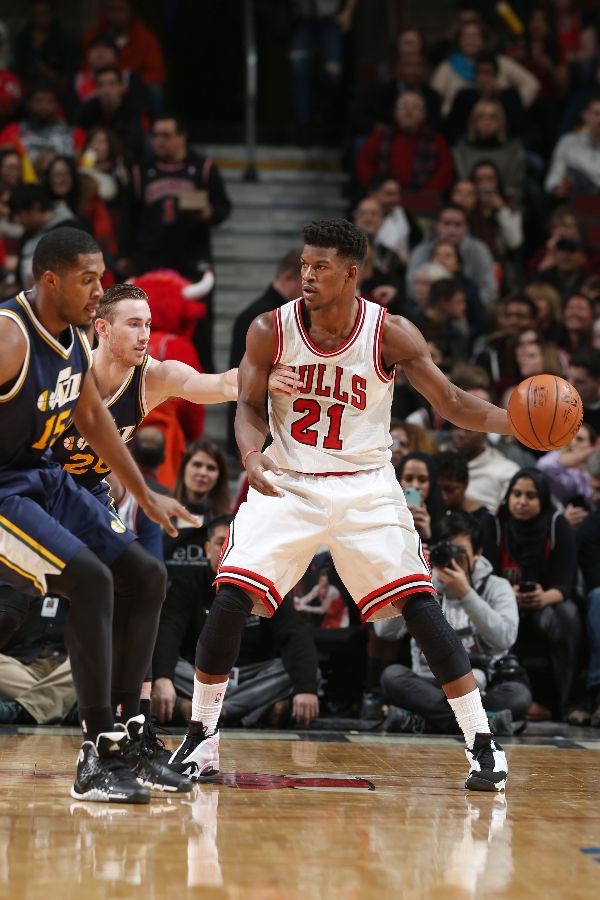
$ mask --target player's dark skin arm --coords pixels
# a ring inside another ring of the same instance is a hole
[[[5,316],[0,316],[0,344],[2,351],[0,358],[0,393],[4,394],[9,392],[22,369],[27,350],[27,341],[20,327],[11,319]]]
[[[452,384],[434,363],[424,338],[417,328],[406,319],[394,316],[387,319],[383,330],[382,357],[387,366],[400,365],[414,388],[431,403],[432,407],[449,422],[463,429],[502,434],[511,434],[506,411],[466,392]]]
[[[172,536],[177,536],[177,531],[171,523],[171,517],[179,517],[198,527],[198,520],[173,498],[158,494],[149,489],[128,450],[122,440],[111,415],[101,400],[93,375],[89,373],[84,382],[74,415],[74,423],[80,433],[110,467],[118,478],[129,490],[149,517],[160,525]]]
[[[268,431],[268,425],[265,415],[265,399],[275,344],[272,315],[270,313],[265,313],[253,321],[247,333],[246,353],[240,364],[238,375],[238,400],[235,421],[235,433],[242,460],[251,449],[261,450]],[[246,468],[250,485],[267,496],[283,496],[283,492],[273,485],[270,479],[265,477],[265,471],[271,471],[280,474],[278,467],[265,455],[259,452],[253,452],[246,458]]]

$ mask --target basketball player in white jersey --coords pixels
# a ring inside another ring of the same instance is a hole
[[[356,296],[357,275],[366,253],[366,234],[344,220],[316,222],[305,227],[301,266],[303,297],[254,320],[248,332],[246,354],[240,366],[236,437],[251,488],[231,527],[217,574],[218,593],[198,642],[192,716],[188,734],[171,759],[171,767],[193,779],[219,770],[217,723],[230,672],[239,651],[241,629],[249,612],[274,615],[282,598],[301,577],[319,545],[328,544],[337,571],[367,620],[404,615],[408,632],[415,638],[443,689],[464,733],[470,770],[464,785],[471,790],[503,790],[508,775],[505,754],[492,738],[467,655],[458,636],[446,622],[435,595],[427,562],[391,462],[389,429],[394,366],[401,365],[407,378],[444,418],[465,429],[510,434],[506,412],[453,386],[434,364],[422,335],[407,319],[387,317],[385,309]],[[296,367],[301,385],[295,396],[270,397],[270,428],[274,443],[261,453],[268,427],[263,410],[269,372],[274,362]]]

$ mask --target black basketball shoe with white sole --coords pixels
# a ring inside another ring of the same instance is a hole
[[[167,748],[164,743],[158,735],[154,727],[151,722],[146,721],[144,725],[143,741],[148,751],[153,754],[155,759],[164,765],[168,765],[170,759],[172,755],[172,751]]]
[[[171,757],[169,764],[171,768],[180,773],[191,781],[196,781],[203,777],[218,774],[219,770],[219,732],[217,731],[208,737],[201,733],[197,734],[187,733],[183,741]]]
[[[131,773],[141,785],[154,790],[171,793],[189,793],[193,787],[189,780],[181,775],[165,764],[155,755],[152,745],[146,740],[144,733],[144,715],[140,715],[130,718],[126,724],[118,723],[114,729],[122,731],[126,734],[126,739],[122,745],[123,758],[128,766]]]
[[[95,742],[85,741],[81,746],[77,760],[75,780],[70,795],[77,800],[86,801],[143,804],[149,803],[150,797],[148,790],[137,782],[123,758],[123,746],[126,736],[121,729],[114,732],[100,733]]]
[[[465,788],[475,791],[487,791],[491,792],[504,790],[508,774],[508,769],[506,757],[502,748],[495,740],[491,734],[476,733],[472,749],[467,748],[465,752],[470,765],[470,770],[465,783]]]

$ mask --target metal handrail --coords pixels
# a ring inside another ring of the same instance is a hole
[[[254,182],[258,181],[258,173],[256,167],[256,135],[257,127],[256,123],[257,107],[257,54],[255,28],[254,5],[253,0],[244,0],[244,31],[246,80],[245,85],[245,139],[247,163],[243,176],[243,181]]]

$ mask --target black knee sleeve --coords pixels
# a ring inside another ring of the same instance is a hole
[[[7,586],[2,586],[0,589],[0,650],[4,647],[18,630],[25,622],[27,618],[29,610],[31,598],[27,595],[19,592]]]
[[[212,604],[206,621],[198,640],[195,660],[197,668],[206,673],[213,675],[222,674],[227,675],[235,663],[239,654],[242,630],[254,604],[246,593],[235,585],[226,584],[221,587]]]
[[[423,653],[432,672],[441,685],[449,683],[471,672],[471,667],[468,656],[458,635],[445,619],[440,605],[435,598],[427,594],[416,594],[405,603],[403,614],[408,631],[414,639]]]

